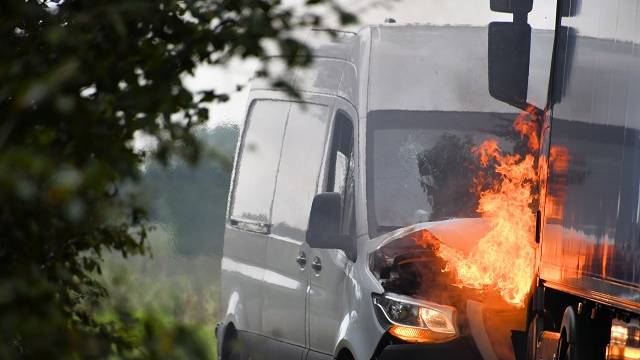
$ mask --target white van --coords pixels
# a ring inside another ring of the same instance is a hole
[[[487,327],[495,297],[486,293],[467,294],[452,286],[442,268],[442,262],[428,249],[416,245],[410,237],[424,230],[467,244],[484,226],[475,213],[478,197],[469,191],[474,175],[467,166],[473,147],[491,136],[507,147],[519,140],[508,131],[519,110],[491,97],[487,77],[488,38],[486,27],[377,25],[365,28],[356,34],[344,33],[335,41],[316,47],[314,67],[296,73],[302,99],[296,100],[259,82],[253,85],[249,99],[246,120],[237,153],[228,209],[221,277],[221,319],[217,331],[220,359],[441,359],[508,358],[513,356],[511,341],[518,342],[526,325],[525,311],[495,315],[492,328]],[[529,82],[529,103],[545,103],[548,85],[546,77],[542,83]],[[551,54],[541,50],[532,54],[531,70],[549,74]],[[534,32],[532,48],[551,50],[553,32]]]

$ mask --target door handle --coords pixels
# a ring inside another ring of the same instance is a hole
[[[313,270],[317,273],[319,273],[322,269],[322,264],[320,258],[316,256],[313,260],[311,266]]]
[[[296,259],[296,261],[299,266],[301,270],[305,268],[307,263],[307,259],[306,254],[302,251],[300,251],[298,256]]]

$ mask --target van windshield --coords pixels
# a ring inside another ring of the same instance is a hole
[[[474,179],[481,170],[474,148],[489,138],[497,140],[502,149],[512,151],[518,138],[512,129],[512,124],[517,114],[500,113],[388,110],[370,111],[367,118],[367,200],[369,232],[371,238],[402,227],[424,222],[461,218],[477,217],[478,197],[475,191]]]

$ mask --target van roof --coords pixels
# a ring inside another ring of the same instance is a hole
[[[330,30],[315,30],[307,37],[316,61],[310,68],[297,70],[295,80],[300,91],[342,96],[351,101],[361,111],[392,109],[431,111],[514,112],[518,110],[490,97],[488,89],[488,27],[383,24],[364,27],[358,33],[337,31],[335,37],[329,36]],[[533,51],[531,61],[532,72],[549,70],[550,62],[547,53]],[[540,102],[546,101],[547,81],[529,83],[530,93],[542,94]],[[551,31],[533,30],[532,47],[539,41],[548,41],[545,37],[554,35]],[[531,79],[548,80],[548,76],[532,76]],[[264,84],[256,88],[265,88]]]

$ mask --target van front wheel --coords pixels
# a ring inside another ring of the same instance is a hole
[[[236,332],[232,325],[230,325],[225,334],[221,354],[221,360],[245,360],[245,357],[242,351],[242,347],[240,343]]]
[[[354,360],[354,358],[351,353],[346,349],[342,349],[344,350],[341,350],[336,358],[336,360]]]

